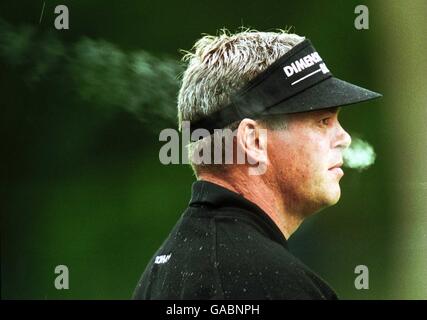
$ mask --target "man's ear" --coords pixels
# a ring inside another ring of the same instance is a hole
[[[245,163],[246,158],[250,166],[266,166],[268,161],[267,152],[267,129],[263,128],[255,121],[251,119],[246,118],[241,121],[237,130],[237,163],[241,164]]]

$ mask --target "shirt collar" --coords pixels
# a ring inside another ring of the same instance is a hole
[[[244,216],[246,218],[251,220],[259,226],[274,240],[278,242],[287,248],[287,240],[273,220],[258,206],[241,195],[217,184],[207,181],[199,180],[192,183],[192,194],[189,206],[207,205],[215,208],[228,207],[242,209],[251,213]]]

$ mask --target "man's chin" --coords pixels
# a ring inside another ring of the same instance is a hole
[[[340,199],[341,195],[341,190],[339,184],[334,184],[336,185],[331,186],[327,189],[327,193],[324,196],[323,200],[323,204],[322,209],[332,206],[336,204],[337,204]]]
[[[312,202],[311,205],[304,210],[304,216],[308,217],[309,216],[313,214],[317,213],[321,211],[338,203],[341,194],[339,188],[336,192],[330,192],[322,197],[317,200],[319,201]]]
[[[341,191],[339,185],[337,185],[336,189],[332,192],[329,195],[329,206],[333,206],[333,205],[337,204],[340,199],[341,195]]]

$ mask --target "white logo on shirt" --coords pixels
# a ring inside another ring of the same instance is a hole
[[[171,253],[167,255],[164,255],[156,256],[155,261],[154,263],[157,264],[163,264],[168,262],[171,256]]]

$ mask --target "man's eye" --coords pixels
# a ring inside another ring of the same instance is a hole
[[[322,125],[324,125],[328,126],[330,122],[330,118],[325,118],[320,121]]]

